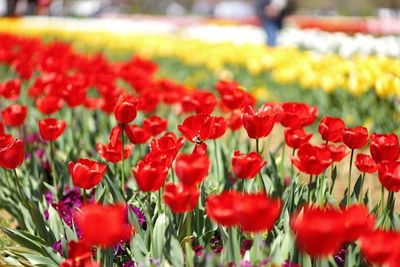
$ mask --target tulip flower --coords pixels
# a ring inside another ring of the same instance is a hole
[[[392,162],[384,161],[378,164],[378,176],[381,183],[385,188],[391,192],[396,192],[400,191],[400,161],[394,161]]]
[[[215,108],[217,104],[217,100],[214,94],[206,91],[195,91],[193,93],[183,97],[181,103],[183,113],[184,112],[194,112],[197,114],[203,113],[207,114],[211,114]]]
[[[198,202],[199,197],[200,193],[198,189],[194,186],[188,186],[181,184],[177,185],[170,183],[165,185],[165,189],[163,197],[164,201],[170,208],[173,213],[183,213],[191,211],[195,208]]]
[[[311,134],[306,134],[303,128],[299,128],[295,129],[294,129],[289,128],[285,129],[284,133],[286,144],[290,147],[294,149],[297,149],[308,143],[312,136],[313,136],[312,132]]]
[[[77,242],[73,240],[69,241],[67,245],[68,251],[68,258],[64,261],[61,263],[60,267],[75,267],[79,266],[90,267],[100,267],[100,264],[91,260],[91,256],[92,250],[91,246],[84,240],[83,241],[82,239]]]
[[[393,134],[371,134],[370,152],[372,157],[377,164],[383,161],[389,161],[389,162],[397,160],[399,156],[400,150],[399,141],[397,135]]]
[[[185,119],[182,125],[178,125],[178,130],[191,142],[196,144],[200,144],[206,140],[209,139],[213,129],[214,122],[214,118],[207,114],[200,113],[196,115],[190,116]]]
[[[214,125],[213,125],[211,134],[209,138],[212,139],[217,139],[223,136],[226,131],[227,127],[227,123],[225,119],[224,118],[219,116],[215,116],[214,119]]]
[[[333,161],[331,154],[328,148],[324,146],[322,147],[314,146],[310,144],[306,144],[299,149],[297,153],[297,158],[292,158],[292,162],[301,172],[306,173],[310,175],[318,175],[322,173],[326,168],[330,166]]]
[[[126,124],[131,122],[136,118],[137,110],[137,99],[136,99],[132,97],[125,97],[121,95],[120,95],[114,108],[114,116],[118,123],[122,124]]]
[[[344,237],[347,242],[351,242],[355,241],[361,237],[361,236],[370,234],[374,230],[375,222],[375,217],[372,215],[370,215],[368,208],[363,205],[355,204],[350,206],[343,211],[344,224],[345,228],[345,233]]]
[[[399,257],[398,247],[400,246],[400,233],[396,231],[388,231],[377,229],[377,230],[367,235],[362,236],[360,240],[361,248],[361,252],[364,257],[370,262],[378,266],[397,266]],[[392,265],[391,263],[395,263],[396,265]]]
[[[237,111],[232,111],[230,115],[227,120],[228,120],[228,124],[229,128],[233,131],[235,131],[239,130],[242,126],[241,113],[240,113]]]
[[[46,115],[49,115],[56,112],[60,110],[63,105],[64,102],[63,101],[60,97],[56,96],[49,95],[45,95],[45,96],[36,99],[36,106],[38,110],[42,113]]]
[[[69,169],[74,185],[84,189],[88,190],[96,186],[100,182],[103,177],[105,173],[107,168],[105,164],[99,164],[98,162],[88,159],[81,158],[75,163],[71,161],[68,165]]]
[[[266,164],[268,162],[262,160],[261,156],[257,153],[256,152],[252,152],[248,154],[240,153],[240,151],[239,150],[235,150],[234,154],[231,161],[232,167],[237,177],[241,179],[247,179],[254,178]]]
[[[76,212],[75,219],[76,223],[80,230],[83,238],[90,245],[99,246],[105,248],[110,248],[116,245],[120,242],[129,240],[133,232],[132,227],[128,223],[126,219],[126,210],[124,205],[115,205],[91,204],[85,206],[79,211]]]
[[[148,154],[152,154],[152,156],[161,158],[165,158],[167,162],[167,166],[171,166],[171,165],[177,154],[183,145],[184,143],[184,137],[177,138],[175,134],[171,132],[167,132],[161,137],[157,137],[153,139],[150,143],[150,153]]]
[[[245,105],[249,105],[253,106],[255,103],[254,98],[240,87],[238,83],[230,81],[218,81],[215,86],[217,90],[221,96],[221,101],[223,105],[227,108],[231,110],[240,109]]]
[[[14,169],[18,167],[22,164],[24,157],[24,145],[22,140],[20,139],[15,139],[15,140],[9,135],[4,136],[0,137],[0,167],[5,168],[10,170]]]
[[[139,188],[143,192],[153,192],[158,191],[162,187],[166,180],[168,171],[168,167],[162,162],[158,161],[140,160],[137,164],[132,170],[133,175]]]
[[[206,203],[206,212],[209,218],[221,225],[228,227],[238,224],[238,219],[237,214],[235,208],[239,194],[238,192],[234,191],[226,191],[219,195],[211,195],[207,198]]]
[[[357,153],[355,164],[358,170],[363,173],[373,173],[377,171],[378,169],[378,167],[374,160],[373,160],[371,156],[367,155],[368,154],[359,153],[358,155]]]
[[[210,162],[206,154],[180,154],[176,159],[175,167],[175,171],[181,183],[187,186],[196,186],[200,184],[204,179],[207,175],[210,167]]]
[[[274,124],[275,114],[272,106],[268,105],[263,105],[257,112],[249,105],[242,108],[242,122],[245,129],[249,137],[253,139],[258,139],[269,135],[273,128]]]
[[[356,127],[351,129],[352,128],[343,128],[341,133],[341,137],[344,144],[348,147],[353,150],[356,149],[360,149],[366,145],[369,139],[368,136],[368,131],[365,127],[359,126]]]
[[[153,117],[145,118],[143,121],[143,126],[142,124],[143,129],[153,136],[156,136],[166,130],[168,126],[168,121],[159,117],[160,116],[151,116]]]
[[[145,144],[151,136],[147,131],[134,124],[132,125],[126,125],[124,128],[126,134],[131,143],[136,144]]]
[[[333,162],[339,162],[345,157],[348,155],[348,152],[346,152],[346,146],[344,145],[337,146],[333,145],[326,145],[326,146],[331,153],[331,155]]]
[[[328,142],[328,141],[331,142],[336,143],[341,141],[341,133],[344,128],[345,128],[345,124],[342,119],[338,118],[328,117],[330,116],[325,116],[321,121],[318,128],[318,132],[320,133],[322,139]]]
[[[14,105],[11,105],[6,108],[1,112],[3,120],[5,124],[10,126],[17,127],[23,124],[27,114],[27,107],[22,105],[16,104],[12,104]]]
[[[301,128],[312,124],[315,120],[318,112],[317,108],[303,103],[297,103],[289,102],[285,103],[281,106],[282,108],[282,116],[280,121],[283,126],[294,129],[297,128]]]
[[[96,146],[96,150],[100,155],[103,158],[108,161],[115,163],[121,161],[122,157],[122,143],[119,139],[115,144],[110,143],[107,145],[102,143],[98,143]],[[127,159],[130,155],[132,151],[132,145],[125,145],[123,149],[124,149],[124,159]]]
[[[13,101],[17,100],[19,96],[21,89],[21,83],[20,79],[13,79],[5,82],[4,84],[0,85],[0,95],[4,96],[7,99]]]
[[[46,118],[48,119],[40,120],[39,123],[39,131],[41,136],[43,140],[48,141],[55,141],[60,136],[61,136],[64,131],[66,127],[66,122],[62,120],[57,120],[53,118]]]

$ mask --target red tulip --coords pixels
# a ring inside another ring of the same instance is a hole
[[[147,89],[143,91],[142,90],[141,94],[138,99],[138,110],[139,110],[145,113],[150,113],[154,112],[158,105],[161,99],[161,95],[159,94],[158,90],[154,89]]]
[[[274,125],[274,121],[275,115],[273,108],[269,105],[263,105],[258,111],[254,111],[254,109],[249,105],[242,108],[242,122],[245,129],[249,137],[255,139],[265,137],[270,134]]]
[[[118,123],[122,124],[126,124],[131,122],[136,118],[137,112],[137,99],[132,97],[125,97],[121,95],[120,95],[114,108],[114,116]]]
[[[178,130],[191,142],[198,144],[200,144],[209,138],[212,132],[214,123],[214,118],[207,114],[199,114],[187,117],[184,121],[183,124],[178,126]]]
[[[383,161],[394,161],[398,159],[400,150],[398,137],[394,134],[371,134],[370,152],[372,157],[377,164]]]
[[[263,193],[243,194],[240,196],[240,200],[236,202],[235,208],[238,219],[238,223],[241,229],[246,232],[260,232],[269,231],[273,227],[274,223],[280,214],[281,208],[281,201],[271,199]]]
[[[318,130],[323,140],[332,142],[336,143],[341,141],[341,135],[342,129],[346,128],[345,127],[345,124],[342,119],[338,118],[328,117],[330,116],[325,116],[321,121],[319,125]]]
[[[17,104],[13,104],[4,109],[1,114],[4,122],[7,125],[16,127],[22,125],[26,117],[27,113],[27,108],[28,107]]]
[[[238,178],[245,179],[254,178],[266,164],[266,160],[264,163],[261,157],[258,153],[254,152],[252,152],[248,154],[242,154],[239,150],[235,150],[231,163],[232,163],[232,167],[235,173]]]
[[[400,191],[400,161],[388,162],[389,161],[384,161],[378,164],[378,176],[381,183],[386,189],[392,192],[396,192]]]
[[[398,248],[400,245],[400,233],[393,231],[385,231],[379,229],[369,234],[362,236],[361,240],[361,253],[368,261],[377,265],[384,265],[393,262],[392,260],[394,259],[398,260],[399,253]],[[387,265],[390,267],[397,266],[395,265]]]
[[[116,245],[122,241],[128,241],[133,232],[132,227],[127,223],[125,206],[121,205],[113,205],[91,204],[85,206],[79,211],[76,213],[75,220],[82,234],[82,237],[91,245],[100,246],[106,248],[110,248]]]
[[[287,128],[284,132],[286,144],[290,147],[294,149],[297,149],[308,143],[312,136],[313,136],[312,132],[311,134],[306,134],[303,128],[299,128],[295,129]]]
[[[165,185],[165,189],[163,197],[164,201],[170,208],[173,213],[184,213],[193,210],[197,205],[200,193],[198,189],[194,186],[186,186],[182,184],[177,185],[170,183]]]
[[[154,136],[156,136],[166,130],[168,126],[168,121],[157,116],[151,116],[153,117],[145,118],[143,121],[143,129],[149,133]]]
[[[333,145],[328,145],[326,146],[331,153],[331,155],[333,162],[339,162],[345,157],[348,155],[348,152],[346,152],[346,146],[344,145],[337,146]]]
[[[318,112],[317,108],[303,103],[298,103],[288,102],[290,103],[285,103],[281,105],[282,109],[282,116],[280,121],[283,126],[294,129],[297,128],[301,128],[313,124],[316,118]]]
[[[150,144],[150,152],[148,155],[152,154],[152,156],[161,158],[165,158],[167,163],[167,166],[171,166],[172,163],[180,149],[183,145],[184,143],[184,139],[183,137],[177,138],[175,134],[171,132],[167,132],[161,137],[157,137],[152,140]]]
[[[206,200],[206,212],[209,218],[214,221],[223,226],[228,227],[238,224],[238,220],[237,215],[235,208],[239,194],[235,191],[226,191],[219,195],[210,195]]]
[[[114,163],[118,162],[122,160],[122,142],[119,140],[114,144],[110,142],[108,145],[106,145],[102,143],[98,143],[96,146],[96,150],[100,155],[100,156],[106,160]],[[125,145],[124,148],[124,159],[127,159],[130,155],[132,151],[132,146],[130,145]]]
[[[105,164],[100,164],[97,162],[89,159],[81,158],[75,163],[71,161],[68,166],[70,174],[71,174],[72,180],[75,186],[88,190],[96,186],[101,180],[105,173],[107,168]]]
[[[219,116],[215,116],[214,119],[214,125],[213,125],[211,134],[209,138],[210,139],[217,139],[223,136],[226,131],[227,127],[227,123],[225,119],[223,117]]]
[[[204,91],[196,91],[191,94],[184,97],[183,98],[181,103],[183,111],[184,112],[193,112],[193,111],[197,114],[203,113],[207,114],[211,114],[215,108],[217,104],[217,100],[214,94]]]
[[[65,261],[61,263],[60,267],[100,267],[99,263],[93,262],[91,259],[91,253],[92,255],[91,247],[86,241],[81,239],[77,242],[73,241],[74,240],[69,241],[67,245],[68,251],[68,257]]]
[[[175,171],[182,184],[189,186],[196,186],[200,184],[204,179],[207,175],[210,167],[210,162],[206,154],[180,154],[176,159],[175,167]]]
[[[344,224],[342,213],[338,210],[328,207],[314,207],[306,206],[305,208],[291,217],[290,224],[296,236],[296,243],[299,249],[300,249],[313,257],[322,257],[335,254],[342,246],[346,239],[345,235],[346,231]]]
[[[373,161],[372,157],[366,154],[359,153],[358,155],[357,153],[355,164],[357,168],[360,172],[367,173],[373,173],[377,171],[378,169],[378,167],[374,160]]]
[[[125,131],[126,134],[129,140],[134,144],[145,144],[151,136],[147,131],[134,124],[132,125],[127,125],[124,127]]]
[[[39,111],[44,114],[48,115],[56,112],[60,110],[63,105],[63,100],[59,97],[58,96],[46,95],[46,96],[39,98],[36,101],[36,106]]]
[[[64,131],[66,127],[66,122],[62,120],[57,120],[53,118],[46,118],[48,119],[40,120],[39,123],[39,131],[41,136],[43,140],[50,141],[54,141],[60,136],[61,136]]]
[[[162,187],[166,180],[168,171],[168,167],[162,162],[158,161],[140,160],[137,164],[132,170],[133,175],[139,188],[143,192],[151,192],[158,191]]]
[[[19,96],[21,89],[21,81],[18,79],[12,79],[14,80],[9,80],[5,82],[1,87],[0,85],[0,95],[2,95],[6,98],[13,101],[17,100]]]
[[[85,103],[86,97],[86,89],[83,85],[79,84],[68,83],[63,89],[62,94],[64,100],[65,100],[69,107],[76,107]]]
[[[0,137],[5,135],[5,129],[3,121],[0,121]]]
[[[359,238],[364,235],[370,234],[373,230],[375,225],[375,217],[369,214],[369,211],[367,207],[359,204],[353,204],[343,211],[344,222],[345,228],[345,233],[344,237],[347,242],[351,242],[355,241]]]
[[[243,124],[241,118],[241,113],[240,113],[236,111],[232,111],[228,119],[228,124],[229,128],[233,131],[235,131],[239,130],[242,126]]]
[[[325,147],[320,147],[314,146],[310,144],[306,144],[299,149],[297,153],[297,158],[292,158],[292,162],[301,172],[306,173],[312,175],[318,175],[322,173],[328,166],[330,166],[333,160],[329,149]]]
[[[2,167],[8,169],[14,169],[21,165],[23,161],[24,157],[24,145],[22,140],[20,139],[16,139],[14,140],[10,135],[6,135],[0,138],[0,167]]]
[[[221,100],[224,106],[231,110],[239,109],[243,107],[245,105],[247,94],[244,90],[240,89],[239,84],[235,82],[229,81],[218,81],[216,84],[216,88],[218,92],[219,92],[221,96]]]
[[[359,149],[363,147],[367,144],[369,138],[368,137],[368,131],[365,127],[359,126],[356,127],[352,129],[350,128],[344,128],[341,133],[342,140],[345,145],[351,149]]]

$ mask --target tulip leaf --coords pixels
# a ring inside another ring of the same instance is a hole
[[[124,202],[124,198],[122,194],[121,190],[117,184],[108,177],[108,175],[105,175],[103,180],[105,180],[106,184],[107,184],[111,194],[115,202],[120,203]],[[118,175],[114,177],[118,178]]]
[[[131,239],[130,246],[133,255],[133,259],[138,263],[143,263],[147,261],[147,256],[148,258],[149,253],[141,236],[137,234]]]
[[[154,226],[152,239],[151,242],[151,257],[159,259],[163,258],[163,253],[166,242],[166,238],[165,236],[169,221],[168,217],[163,213],[158,217]]]

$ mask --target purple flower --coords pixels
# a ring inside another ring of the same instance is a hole
[[[335,261],[338,266],[339,267],[343,267],[344,265],[346,255],[347,251],[346,249],[341,249],[334,257]]]
[[[243,267],[252,267],[251,263],[250,262],[246,260],[242,260],[240,263],[240,266]]]
[[[60,252],[58,253],[62,256],[63,255],[62,250],[61,240],[58,241],[57,240],[54,244],[53,242],[52,248],[58,252]]]
[[[287,260],[283,263],[282,267],[301,267],[297,264],[293,263],[288,260]]]
[[[135,267],[135,265],[134,261],[131,260],[127,262],[122,265],[122,267]]]
[[[147,229],[147,225],[145,216],[144,215],[140,210],[139,208],[135,207],[131,204],[129,206],[130,210],[134,213],[137,219],[140,226],[145,230]],[[126,210],[126,217],[128,221],[128,210]]]
[[[193,251],[194,251],[196,256],[201,256],[203,252],[203,248],[204,250],[203,246],[199,245],[198,245],[194,247],[193,246]]]

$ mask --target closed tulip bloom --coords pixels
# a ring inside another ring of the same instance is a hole
[[[379,229],[367,235],[362,236],[360,240],[361,250],[362,255],[371,263],[381,266],[395,267],[399,265],[390,265],[393,261],[392,259],[396,259],[395,263],[398,264],[399,255],[398,248],[400,245],[400,233],[396,231],[387,230],[389,231]],[[388,263],[389,265],[384,265]]]
[[[347,242],[351,242],[355,241],[361,237],[361,236],[370,234],[373,230],[375,225],[375,217],[369,213],[368,207],[359,204],[355,204],[350,206],[343,211],[343,215],[345,227],[345,233],[344,237]]]
[[[41,136],[43,140],[50,141],[54,141],[60,137],[64,131],[66,127],[66,122],[62,120],[57,120],[53,118],[46,118],[48,119],[40,120],[39,123],[39,131]]]
[[[236,212],[235,207],[237,203],[239,195],[236,191],[226,191],[219,195],[210,195],[206,200],[206,211],[207,215],[210,219],[223,226],[228,227],[238,224],[238,217]]]
[[[0,95],[3,95],[6,99],[14,101],[18,99],[21,89],[21,83],[20,79],[13,79],[7,81],[2,85],[0,85]]]
[[[4,122],[7,125],[15,127],[22,125],[26,117],[27,113],[27,107],[22,105],[17,104],[13,104],[4,109],[1,114]]]
[[[116,163],[122,160],[122,142],[118,139],[114,145],[111,141],[108,145],[102,143],[98,143],[96,146],[96,150],[100,155],[100,156],[106,160],[111,162]],[[132,145],[125,145],[123,149],[124,149],[124,159],[127,159],[130,155],[133,149]]]
[[[398,159],[400,150],[398,137],[394,134],[371,134],[370,152],[372,157],[377,164],[383,161],[394,161]]]
[[[125,206],[116,204],[112,205],[95,204],[91,204],[83,207],[81,210],[76,212],[75,216],[75,220],[82,234],[83,239],[87,241],[91,245],[99,246],[105,248],[110,248],[121,242],[129,240],[133,232],[131,224],[130,226],[126,219],[126,210]]]
[[[248,154],[240,153],[240,151],[239,150],[235,150],[234,154],[231,161],[233,170],[237,177],[241,179],[245,179],[254,178],[266,164],[267,162],[262,160],[261,156],[257,153],[256,152],[252,152]]]
[[[7,136],[2,136],[0,139],[0,167],[8,169],[14,169],[18,167],[22,164],[24,157],[24,145],[22,140],[20,139],[15,139],[15,140],[9,135],[5,135]]]
[[[68,166],[71,177],[73,182],[75,186],[88,190],[96,186],[100,182],[103,177],[105,173],[107,168],[105,164],[101,164],[95,161],[89,159],[81,158],[75,163],[71,161]]]
[[[254,110],[252,106],[248,105],[242,108],[242,122],[245,129],[249,137],[249,138],[256,139],[260,138],[265,137],[270,134],[272,130],[274,125],[275,115],[273,108],[269,105],[264,105],[257,111]]]
[[[38,110],[42,113],[46,115],[49,115],[56,112],[60,110],[64,103],[62,99],[58,96],[48,95],[44,96],[36,99],[36,106]]]
[[[263,193],[258,193],[254,194],[243,194],[240,196],[240,200],[236,202],[235,208],[238,218],[238,222],[239,226],[243,231],[252,233],[269,231],[273,226],[280,214],[281,208],[281,201],[271,199]]]
[[[299,211],[291,217],[290,224],[293,231],[296,237],[296,243],[298,248],[313,257],[324,257],[335,254],[343,245],[346,239],[345,234],[346,230],[342,214],[339,210],[333,209],[328,206],[324,207],[314,207],[306,206],[304,209]]]
[[[132,97],[125,97],[121,95],[118,99],[116,104],[114,108],[114,116],[118,123],[122,124],[126,124],[131,122],[136,118],[137,112],[137,100]]]
[[[292,158],[292,163],[302,172],[311,175],[318,175],[322,173],[326,168],[330,166],[333,161],[330,150],[324,146],[320,147],[314,146],[310,144],[306,144],[299,149],[297,153],[297,158]]]
[[[187,186],[196,186],[200,184],[204,180],[208,173],[210,166],[210,162],[206,154],[180,154],[176,159],[175,167],[175,171],[181,183]]]
[[[326,146],[331,153],[332,160],[335,162],[339,162],[345,157],[349,154],[348,153],[346,150],[347,147],[344,145],[337,146],[333,145],[328,145]]]
[[[373,160],[371,156],[367,155],[368,154],[359,153],[358,155],[357,153],[355,164],[357,168],[360,172],[367,173],[373,173],[377,171],[378,169],[378,167],[374,160]]]
[[[184,121],[183,124],[178,126],[178,130],[192,143],[200,144],[204,141],[210,138],[210,136],[213,130],[214,118],[207,114],[203,113],[187,117]]]
[[[153,117],[146,118],[143,120],[143,124],[142,126],[144,130],[145,130],[153,136],[156,136],[166,130],[168,126],[168,121],[159,117],[160,116],[151,116]]]
[[[134,144],[145,144],[151,136],[147,131],[134,124],[132,125],[126,125],[124,128],[126,134],[129,140]]]
[[[237,111],[232,111],[228,118],[228,120],[227,118],[229,128],[233,131],[235,131],[239,130],[242,126],[243,124],[241,118],[241,113]]]
[[[239,87],[239,84],[233,81],[218,81],[215,86],[221,97],[221,100],[224,106],[231,110],[239,109],[242,108],[245,103],[246,97],[246,92]]]
[[[306,134],[303,128],[299,128],[295,129],[287,128],[284,132],[286,144],[290,147],[294,149],[297,149],[308,143],[312,136],[313,136],[312,132],[311,134]]]
[[[392,192],[396,192],[400,191],[400,161],[389,162],[387,161],[382,161],[378,166],[378,176],[381,183],[386,189]]]
[[[283,126],[294,129],[297,128],[301,128],[313,124],[317,116],[318,111],[316,107],[310,106],[304,103],[287,102],[281,105],[282,109],[282,116],[280,121]]]
[[[318,132],[320,133],[321,137],[323,140],[331,142],[336,143],[341,141],[341,135],[342,129],[346,128],[345,127],[345,124],[343,120],[339,118],[335,118],[327,116],[325,116],[321,121],[318,128]]]
[[[148,161],[140,160],[136,166],[132,170],[133,175],[139,188],[143,192],[153,192],[158,191],[162,187],[166,180],[168,171],[168,167],[162,162],[158,161]]]
[[[177,185],[170,183],[165,185],[165,189],[163,197],[164,202],[168,205],[173,213],[183,213],[191,211],[195,208],[198,202],[199,197],[200,193],[198,189],[194,186],[186,186],[182,184]]]
[[[365,127],[359,126],[354,127],[356,128],[346,128],[342,129],[341,137],[344,144],[351,149],[359,149],[365,146],[367,143],[369,139],[368,135],[368,131]]]
[[[223,117],[219,116],[215,116],[214,119],[214,125],[213,125],[211,134],[209,138],[212,139],[217,139],[223,136],[226,131],[227,127],[227,122]]]

